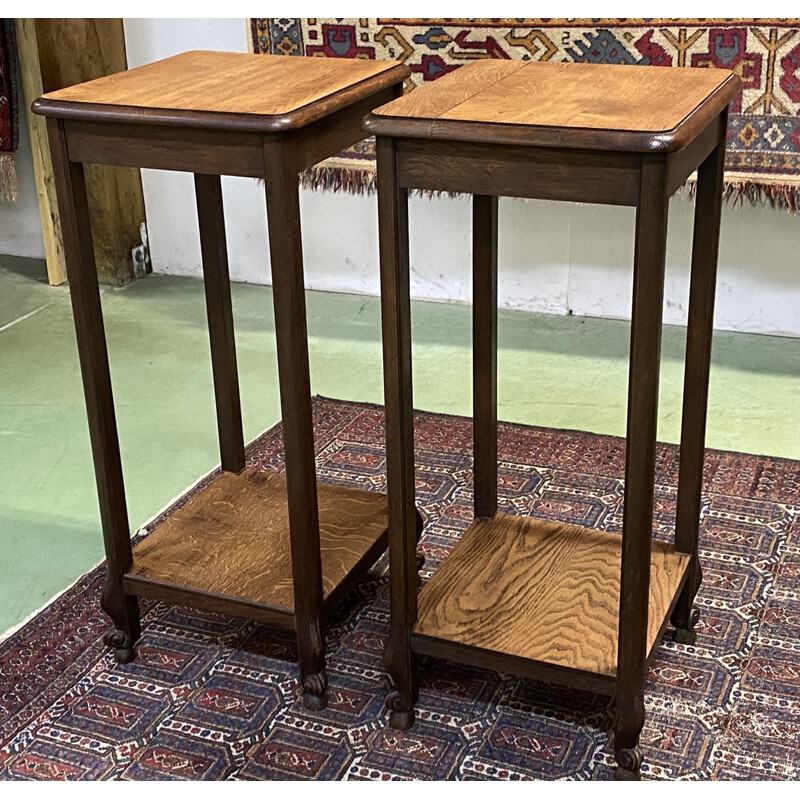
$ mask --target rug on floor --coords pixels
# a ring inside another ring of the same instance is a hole
[[[734,70],[743,81],[743,94],[731,107],[726,157],[725,194],[732,201],[766,202],[795,212],[800,210],[800,19],[698,19],[430,18],[261,18],[250,20],[253,52],[300,56],[397,60],[407,64],[413,72],[407,90],[438,78],[478,58],[492,58],[546,61],[627,64],[661,67],[714,67]],[[374,186],[374,146],[367,140],[303,174],[304,185],[361,192]]]
[[[136,662],[118,666],[100,641],[108,624],[98,605],[103,568],[93,570],[0,646],[0,779],[454,779],[609,778],[612,763],[609,751],[610,701],[602,697],[430,659],[423,660],[417,725],[404,734],[386,728],[387,681],[380,661],[388,619],[386,565],[382,560],[338,615],[327,634],[330,704],[323,712],[308,711],[298,699],[293,641],[254,622],[144,601],[143,633]],[[800,779],[800,462],[709,450],[706,460],[701,552],[705,576],[698,600],[702,613],[695,647],[664,641],[652,663],[646,697],[647,722],[642,737],[647,779]],[[503,424],[499,433],[500,493],[504,510],[619,532],[624,442],[614,437]],[[466,419],[420,412],[416,418],[417,497],[427,524],[422,542],[428,577],[466,527],[471,518],[471,422]],[[384,490],[383,411],[378,407],[314,398],[318,467],[321,480],[377,490]],[[674,521],[677,449],[663,444],[659,447],[655,535],[669,537]],[[282,470],[281,430],[275,426],[248,447],[248,464],[268,470]]]

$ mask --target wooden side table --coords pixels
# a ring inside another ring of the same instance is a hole
[[[311,709],[324,707],[326,686],[323,616],[337,605],[386,547],[386,496],[316,482],[308,358],[297,173],[363,138],[360,123],[367,112],[399,95],[410,70],[396,63],[206,52],[191,52],[45,95],[34,103],[34,111],[47,117],[102,518],[108,571],[101,602],[115,627],[105,638],[121,663],[132,660],[140,629],[138,596],[248,617],[296,630],[304,701]],[[222,469],[217,479],[132,549],[84,179],[84,162],[194,172],[199,222]],[[286,477],[246,468],[240,406],[220,179],[223,174],[265,179],[285,451]]]
[[[397,690],[390,696],[390,725],[403,729],[413,724],[417,687],[414,654],[431,655],[616,696],[615,751],[618,779],[638,779],[642,758],[638,740],[644,721],[644,686],[648,664],[670,618],[678,641],[693,642],[697,613],[693,603],[701,578],[697,549],[715,279],[728,103],[740,92],[740,79],[728,71],[484,60],[468,66],[371,113],[364,128],[377,136],[387,440],[392,617],[385,660]],[[497,513],[496,309],[497,305],[497,195],[633,206],[636,218],[623,535]],[[415,569],[413,430],[410,337],[407,190],[437,190],[473,194],[473,278],[474,522],[417,597]],[[668,199],[699,166],[694,234],[675,544],[652,542],[658,386]]]

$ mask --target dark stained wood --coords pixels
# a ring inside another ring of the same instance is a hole
[[[478,519],[472,524],[419,595],[419,614],[414,633],[594,675],[612,676],[616,675],[620,593],[621,537],[617,534],[497,513],[492,519]],[[647,653],[653,647],[682,581],[689,558],[675,552],[673,546],[657,542],[648,561],[651,578],[649,622],[647,618]]]
[[[642,70],[635,66],[545,62],[525,62],[514,70],[501,61],[488,61],[478,65],[467,65],[436,82],[435,88],[417,91],[378,109],[364,121],[368,131],[375,135],[523,145],[634,152],[667,152],[682,149],[713,120],[741,90],[741,81],[732,71],[677,68],[666,70]],[[497,80],[491,81],[491,71],[497,71]]]
[[[66,121],[70,159],[79,162],[112,164],[208,174],[263,178],[263,135],[239,130],[200,130],[140,124],[136,121],[125,123],[101,123],[83,119]],[[362,121],[365,114],[394,95],[392,87],[380,91],[291,133],[283,140],[298,172],[335,154],[363,138]]]
[[[101,601],[102,607],[111,618],[115,628],[106,636],[106,643],[114,648],[118,661],[127,662],[134,658],[134,644],[141,632],[136,598],[126,594],[122,584],[123,575],[132,563],[130,534],[113,397],[93,246],[83,166],[68,162],[63,123],[48,119],[48,136],[50,142],[56,192],[61,219],[65,258],[75,325],[100,509],[107,570]]]
[[[126,577],[203,592],[223,598],[242,600],[253,606],[275,609],[291,614],[296,608],[290,534],[290,512],[287,502],[287,480],[283,475],[248,468],[239,474],[223,473],[161,524],[133,549],[133,564]],[[321,482],[318,488],[323,595],[329,597],[363,558],[384,535],[387,528],[387,500],[385,495]]]
[[[460,144],[455,148],[451,142],[410,139],[397,139],[399,183],[406,188],[566,201],[576,201],[622,205],[635,205],[638,200],[638,155],[626,153],[607,154],[548,148],[501,146],[489,142]]]
[[[644,721],[644,688],[648,647],[648,605],[654,493],[657,413],[668,205],[666,158],[659,156],[643,157],[639,204],[636,215],[633,293],[629,370],[622,557],[619,620],[617,705],[614,747],[618,765],[617,778],[638,779],[641,756],[639,737]]]
[[[346,490],[317,489],[308,366],[297,172],[312,162],[331,156],[362,138],[360,119],[367,111],[401,93],[408,68],[398,64],[311,59],[276,59],[230,54],[194,54],[96,84],[79,87],[34,104],[54,133],[53,159],[59,164],[60,200],[70,223],[69,248],[76,285],[73,296],[110,572],[102,602],[116,626],[107,639],[120,660],[130,660],[139,629],[136,595],[249,617],[296,629],[304,702],[311,708],[323,708],[327,681],[322,623],[385,549],[388,539],[385,500],[369,494],[367,506],[382,502],[381,522],[367,512],[360,519]],[[222,533],[204,538],[200,551],[191,548],[212,515],[207,506],[193,522],[173,536],[158,530],[140,550],[133,567],[97,288],[83,272],[92,262],[83,177],[83,162],[189,171],[195,173],[223,474],[233,484],[216,484],[201,496],[207,499],[225,485],[243,506],[233,508],[223,495],[213,513],[223,517]],[[261,497],[274,513],[263,512],[257,522],[260,534],[272,531],[282,544],[281,557],[252,538],[247,552],[247,524],[256,525],[258,491],[246,491],[238,386],[220,180],[221,174],[266,178],[267,199],[287,478],[278,503],[274,491]],[[323,554],[319,553],[333,514],[350,514],[365,539],[352,548],[340,539]],[[246,570],[264,558],[265,586]],[[257,593],[265,588],[285,595],[281,606]],[[241,585],[249,576],[253,597],[244,596]],[[341,562],[330,583],[325,571]],[[269,570],[279,568],[283,583]],[[152,108],[140,105],[155,98]]]
[[[684,185],[697,168],[712,152],[717,146],[720,140],[725,137],[727,129],[727,111],[721,114],[682,150],[668,154],[668,184],[667,191],[670,196]]]
[[[298,641],[299,665],[306,703],[312,707],[324,708],[326,686],[324,640],[321,632],[323,600],[313,427],[309,370],[298,181],[297,174],[280,141],[267,139],[264,145],[264,168],[267,175],[266,188],[273,295],[288,496],[292,560],[296,591],[294,607]]]
[[[412,632],[411,637],[411,646],[414,654],[452,661],[484,670],[490,669],[495,671],[518,676],[541,682],[563,685],[585,691],[613,697],[616,689],[616,680],[614,676],[602,675],[580,671],[493,650],[489,650],[473,645]]]
[[[383,353],[389,530],[391,621],[384,661],[395,688],[388,700],[391,726],[405,730],[415,722],[413,706],[418,696],[417,665],[410,648],[410,633],[417,616],[416,516],[415,499],[413,399],[412,393],[409,261],[408,244],[408,192],[397,184],[395,142],[379,137],[376,142]]]
[[[475,195],[473,201],[473,398],[474,513],[476,517],[492,517],[497,509],[497,296],[498,198],[493,196]]]
[[[195,187],[205,288],[205,293],[216,404],[217,420],[222,470],[239,473],[245,466],[244,446],[229,275],[221,182],[219,176],[196,174]]]
[[[679,70],[639,70],[615,66],[532,63],[513,65],[487,61],[463,69],[369,114],[364,126],[379,142],[379,179],[387,198],[408,189],[472,193],[474,204],[475,248],[474,272],[475,522],[420,594],[417,623],[407,641],[405,636],[417,613],[415,584],[406,565],[409,535],[398,536],[390,515],[390,548],[399,536],[393,570],[407,570],[392,598],[389,671],[412,674],[404,649],[596,691],[613,691],[616,697],[615,750],[618,779],[638,779],[642,760],[639,738],[644,722],[645,671],[670,618],[677,625],[676,638],[688,642],[694,617],[685,618],[696,588],[696,542],[711,321],[708,292],[714,293],[711,260],[715,261],[726,106],[740,90],[741,81],[732,73]],[[504,195],[636,206],[637,210],[625,481],[624,537],[491,514],[496,506],[489,456],[494,418],[494,322],[489,312],[496,266],[490,242],[491,197]],[[684,440],[690,442],[681,472],[678,548],[652,542],[652,528],[658,386],[668,198],[703,160],[701,171],[706,194],[697,209],[693,271],[694,324],[688,342],[700,350],[688,359]],[[394,249],[405,248],[405,206],[385,199],[379,206],[381,240],[389,266],[383,299],[408,291],[408,272],[395,269],[399,259]],[[390,417],[389,407],[410,398],[410,361],[406,384],[395,373],[386,383],[388,459],[393,450],[407,452],[402,419]],[[407,332],[392,333],[394,306],[384,305],[384,362],[406,363]],[[400,719],[389,719],[398,728],[413,722],[413,707]]]
[[[143,168],[183,171],[198,173],[263,178],[262,135],[238,131],[211,131],[140,125],[135,122],[125,123],[106,123],[89,120],[65,120],[70,161],[89,163],[107,163],[125,166],[139,165]]]
[[[141,597],[172,605],[180,605],[210,612],[252,619],[280,629],[294,631],[295,626],[293,613],[283,608],[274,608],[251,601],[243,597],[226,597],[194,587],[188,587],[182,583],[172,584],[134,574],[128,573],[123,577],[123,585],[127,593]]]
[[[295,166],[298,171],[302,171],[359,141],[365,137],[362,126],[364,116],[380,104],[396,94],[395,87],[388,87],[332,114],[291,133],[289,137],[295,154]]]
[[[46,94],[34,103],[34,110],[40,114],[67,119],[89,119],[108,122],[122,122],[211,129],[235,129],[266,133],[300,128],[407,78],[410,74],[409,68],[399,63],[361,59],[328,59],[207,51],[190,51],[140,67]]]
[[[677,549],[692,555],[687,584],[679,599],[672,617],[676,640],[693,644],[696,635],[694,629],[698,615],[694,608],[694,599],[702,579],[702,572],[698,554],[698,541],[703,475],[704,450],[717,266],[725,151],[725,138],[722,134],[716,148],[700,166],[698,173],[687,336],[675,543]],[[726,114],[723,114],[721,128],[726,129]]]

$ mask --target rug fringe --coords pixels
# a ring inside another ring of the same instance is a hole
[[[18,185],[15,164],[14,153],[8,152],[2,152],[0,155],[0,202],[7,202],[16,203],[18,196]]]
[[[800,184],[763,183],[741,180],[730,180],[725,182],[723,190],[723,200],[733,206],[742,205],[746,202],[754,206],[762,204],[768,205],[772,208],[788,211],[793,214],[800,214]],[[694,200],[697,187],[696,179],[691,179],[686,186],[689,197]]]
[[[352,169],[334,166],[317,165],[310,168],[301,174],[300,183],[303,189],[330,191],[342,191],[354,195],[365,194],[372,195],[376,189],[376,171],[369,169]]]
[[[748,203],[755,206],[763,203],[773,208],[788,211],[793,214],[800,214],[800,185],[734,180],[725,181],[723,195],[724,201],[733,206]],[[341,191],[355,195],[365,194],[372,195],[376,189],[376,174],[374,169],[355,169],[321,164],[310,168],[301,174],[300,183],[304,189],[327,191]],[[451,197],[464,196],[460,193],[426,190],[413,190],[411,194],[428,198],[444,196]],[[694,199],[696,192],[696,178],[688,181],[680,191],[682,195]]]

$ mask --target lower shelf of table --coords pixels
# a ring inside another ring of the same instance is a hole
[[[290,625],[294,607],[286,484],[284,475],[248,469],[239,474],[223,473],[156,528],[133,548],[134,562],[124,579],[125,591],[135,595]],[[382,494],[319,482],[318,495],[323,583],[326,611],[337,605],[382,553],[387,543],[387,500]]]
[[[621,535],[503,514],[475,521],[421,591],[412,642],[414,651],[531,675],[539,665],[543,679],[556,680],[569,671],[584,676],[586,688],[604,689],[612,685],[616,676],[621,553]],[[654,541],[652,549],[648,631],[648,655],[659,640],[684,581],[690,556],[675,552],[673,546]]]

